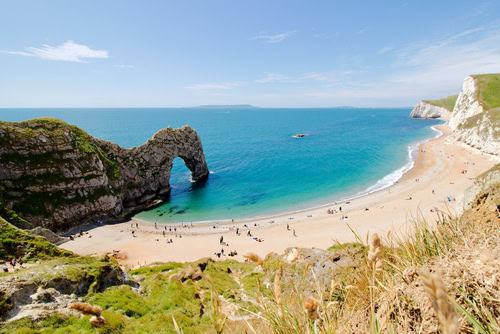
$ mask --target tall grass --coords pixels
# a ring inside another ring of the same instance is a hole
[[[499,286],[481,286],[471,278],[465,277],[457,266],[464,264],[459,261],[471,259],[459,255],[478,246],[477,241],[491,239],[489,243],[500,247],[500,225],[498,219],[492,226],[490,220],[458,218],[441,212],[433,224],[422,218],[413,220],[411,229],[402,234],[390,233],[383,240],[375,233],[369,242],[367,236],[365,249],[362,256],[356,258],[353,268],[340,269],[333,273],[331,282],[327,284],[317,279],[313,270],[313,280],[302,279],[301,285],[308,285],[313,294],[295,288],[296,282],[285,279],[281,268],[275,275],[273,296],[258,296],[259,311],[253,314],[266,322],[268,333],[355,333],[359,332],[382,333],[424,332],[431,327],[440,327],[442,333],[453,334],[462,331],[468,333],[498,333],[500,313]],[[418,317],[410,311],[411,307],[427,311],[421,316],[427,320],[418,327]],[[418,297],[428,295],[427,299],[413,300],[403,289],[413,290]],[[430,267],[436,272],[431,274],[421,268]],[[353,230],[356,239],[362,243],[362,237]],[[447,276],[439,277],[440,268],[444,272]],[[496,275],[500,275],[500,268],[496,268]],[[447,289],[453,291],[448,296]],[[414,320],[405,319],[414,316]]]

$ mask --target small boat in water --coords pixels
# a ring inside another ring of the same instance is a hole
[[[297,134],[292,137],[296,138],[301,138],[307,136],[307,134]]]

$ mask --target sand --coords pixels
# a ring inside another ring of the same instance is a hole
[[[156,229],[153,223],[141,221],[136,219],[123,223],[102,225],[81,236],[60,246],[81,255],[113,253],[118,254],[118,260],[124,266],[131,268],[157,262],[179,261],[177,262],[194,261],[204,257],[219,258],[214,254],[224,249],[224,255],[219,259],[229,259],[244,260],[243,255],[253,252],[263,257],[270,252],[282,253],[288,247],[313,247],[326,249],[338,242],[353,242],[357,240],[351,228],[365,240],[368,233],[378,233],[383,236],[389,233],[406,234],[411,227],[410,221],[416,217],[422,217],[432,222],[436,220],[439,210],[456,216],[462,211],[464,190],[473,184],[474,178],[498,163],[499,158],[485,154],[462,144],[450,143],[446,140],[450,132],[448,125],[442,125],[437,127],[444,135],[420,145],[414,167],[410,170],[393,186],[361,197],[317,208],[265,218],[259,218],[222,223],[208,223],[191,227],[181,227],[181,224],[171,225],[172,231],[163,236],[164,225],[159,225]],[[233,258],[226,255],[231,251],[235,251],[239,254]],[[337,210],[336,214],[327,214],[327,209]],[[221,235],[228,246],[220,245]],[[240,235],[236,235],[236,228],[240,229]],[[246,236],[249,229],[253,237]],[[172,239],[174,243],[167,243],[167,239]],[[342,216],[347,216],[348,220],[343,220]]]

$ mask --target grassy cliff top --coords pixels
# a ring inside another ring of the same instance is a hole
[[[482,104],[484,109],[487,110],[498,108],[500,107],[500,72],[495,74],[490,74],[472,75],[476,82],[478,89],[477,97],[478,101]]]
[[[452,112],[455,105],[455,103],[458,97],[458,94],[454,95],[451,95],[444,98],[439,99],[435,100],[424,100],[422,101],[436,106],[442,107]]]

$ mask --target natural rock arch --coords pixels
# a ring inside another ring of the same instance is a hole
[[[155,204],[170,192],[169,181],[173,158],[180,157],[191,171],[193,180],[198,181],[206,179],[209,174],[200,137],[189,125],[178,129],[167,128],[159,131],[143,145],[125,149],[116,144],[92,137],[77,127],[56,119],[45,118],[16,123],[0,122],[0,200],[7,209],[16,211],[19,215],[34,224],[60,230],[98,219],[104,220],[121,218]]]

